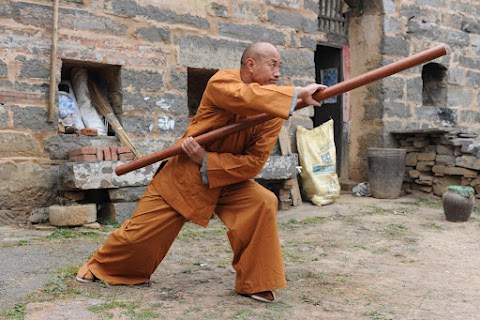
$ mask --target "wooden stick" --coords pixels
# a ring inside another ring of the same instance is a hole
[[[313,98],[318,101],[322,101],[375,81],[382,79],[396,73],[421,64],[442,56],[446,54],[446,50],[445,46],[441,45],[435,47],[368,72],[343,82],[338,83],[329,87],[322,91],[314,94]],[[204,145],[219,138],[245,129],[275,118],[267,114],[260,114],[248,118],[240,122],[216,129],[193,138],[200,144]],[[118,175],[122,175],[131,171],[136,170],[151,164],[179,154],[183,152],[179,143],[172,146],[130,162],[116,167],[114,172]],[[309,106],[302,101],[297,104],[296,110]]]
[[[57,52],[58,14],[59,8],[59,0],[53,0],[53,19],[52,38],[51,55],[50,82],[49,95],[48,118],[48,122],[54,122],[55,116],[55,108],[57,104],[56,98],[57,88],[56,78]]]

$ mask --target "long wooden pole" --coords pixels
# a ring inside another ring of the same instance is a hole
[[[48,113],[48,122],[54,122],[55,117],[56,95],[57,90],[56,77],[57,52],[58,15],[59,8],[59,0],[53,0],[53,19],[52,38],[51,55],[50,78],[49,98]]]
[[[349,91],[359,87],[384,78],[407,69],[421,64],[442,56],[446,54],[446,46],[440,45],[384,66],[373,70],[343,82],[338,83],[321,91],[314,94],[313,98],[318,101],[322,101]],[[260,114],[248,118],[240,122],[229,125],[219,128],[193,138],[200,144],[204,145],[224,136],[240,131],[274,118],[267,114]],[[116,167],[114,172],[119,176],[157,162],[179,154],[183,152],[179,143],[172,146]],[[307,106],[303,101],[297,104],[296,111]]]

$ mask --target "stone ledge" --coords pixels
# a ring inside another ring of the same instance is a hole
[[[117,177],[114,171],[115,167],[127,162],[117,161],[99,161],[97,162],[70,162],[62,163],[59,167],[59,189],[65,191],[71,191],[105,189],[111,189],[146,186],[153,177],[159,165],[159,162]],[[280,180],[289,179],[295,176],[298,163],[298,158],[297,154],[293,154],[284,156],[276,155],[271,155],[260,173],[254,179]]]

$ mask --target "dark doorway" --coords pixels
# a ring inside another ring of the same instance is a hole
[[[342,49],[318,45],[317,44],[315,55],[316,77],[316,82],[329,86],[339,82],[343,81],[342,58]],[[334,121],[334,137],[336,149],[337,165],[337,173],[340,177],[340,172],[343,154],[342,153],[342,145],[343,141],[342,136],[343,125],[342,102],[342,95],[330,98],[324,101],[320,107],[315,107],[315,111],[313,120],[314,128],[331,119]]]

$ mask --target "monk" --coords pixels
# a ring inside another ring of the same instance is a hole
[[[78,271],[76,279],[81,282],[92,282],[99,279],[113,285],[120,284],[132,285],[146,283],[163,259],[183,226],[188,220],[206,228],[214,212],[228,229],[227,235],[234,253],[232,265],[236,272],[235,293],[268,303],[275,300],[274,290],[286,287],[286,282],[277,227],[277,217],[278,201],[276,195],[253,180],[263,167],[275,144],[284,121],[291,115],[297,103],[320,106],[311,96],[318,90],[323,90],[325,86],[314,83],[304,86],[278,86],[281,62],[280,54],[274,46],[266,42],[255,42],[247,47],[242,55],[240,69],[218,71],[209,81],[201,100],[197,113],[179,141],[184,152],[162,163],[159,170],[147,187],[133,215],[111,234],[104,244]],[[261,113],[268,113],[276,118],[222,138],[203,146],[199,145],[192,137]]]

